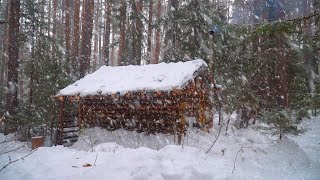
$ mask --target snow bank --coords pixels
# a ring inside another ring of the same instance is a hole
[[[174,88],[181,88],[189,81],[193,79],[196,71],[203,66],[208,66],[203,60],[199,59],[193,61],[173,63],[164,63],[139,66],[118,66],[114,67],[108,66],[103,66],[94,73],[90,74],[61,90],[57,95],[77,95],[84,96],[89,95],[117,93],[124,93],[128,91],[145,90],[171,90]]]
[[[79,180],[96,179],[105,179],[154,180],[197,179],[294,179],[320,179],[320,165],[318,156],[314,156],[319,149],[320,135],[319,127],[320,123],[320,118],[315,118],[302,125],[310,130],[297,137],[293,136],[285,137],[281,140],[276,140],[268,135],[260,133],[253,128],[237,130],[230,127],[227,135],[223,129],[220,137],[210,152],[205,154],[215,138],[217,130],[213,131],[208,134],[194,129],[188,130],[183,146],[175,144],[174,137],[166,135],[148,136],[128,131],[122,131],[108,132],[98,128],[89,129],[83,132],[83,137],[71,149],[61,146],[40,148],[27,158],[10,165],[0,173],[0,180],[23,179],[27,180],[42,179],[75,179]],[[4,156],[0,156],[0,168],[8,162],[8,155],[14,160],[27,154],[27,152],[20,152],[16,153],[9,153]],[[82,167],[88,163],[94,166]],[[237,158],[234,169],[235,158],[239,151]],[[0,145],[0,150],[4,146]],[[316,147],[312,149],[306,147]]]

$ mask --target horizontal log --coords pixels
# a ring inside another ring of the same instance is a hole
[[[116,114],[114,115],[121,114],[130,114],[134,115],[139,114],[148,114],[152,113],[163,114],[170,114],[174,115],[175,114],[179,114],[175,111],[165,110],[157,110],[141,111],[134,111],[136,110],[128,111],[130,110],[124,111],[108,110],[100,110],[100,111],[96,109],[97,110],[91,112],[96,112],[91,114],[99,113],[110,114]],[[85,115],[88,113],[84,112],[83,115]],[[85,108],[84,111],[86,110]]]

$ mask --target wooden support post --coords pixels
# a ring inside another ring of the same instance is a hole
[[[60,109],[59,110],[58,127],[56,142],[56,144],[62,144],[63,136],[63,125],[64,119],[65,103],[65,98],[64,96],[60,96],[59,99],[59,105]]]
[[[201,90],[199,91],[200,95],[199,101],[198,112],[197,123],[199,124],[202,129],[203,129],[206,121],[205,114],[205,98],[203,93]]]
[[[53,100],[50,111],[51,123],[50,131],[50,135],[51,147],[53,144],[53,133],[54,131],[53,130],[56,119],[55,121],[56,116],[57,118],[56,113],[56,109],[55,104],[56,102],[54,100],[53,98],[52,102]]]
[[[79,129],[81,129],[84,122],[83,121],[83,105],[81,99],[81,97],[79,96],[77,96],[78,110],[78,123]]]
[[[186,103],[180,103],[179,106],[179,111],[178,115],[179,119],[178,130],[178,143],[181,144],[182,137],[184,134],[186,130],[186,120],[185,113]]]

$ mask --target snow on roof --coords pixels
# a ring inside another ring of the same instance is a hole
[[[82,96],[103,94],[120,93],[125,93],[129,91],[148,90],[156,90],[169,91],[175,88],[180,88],[186,85],[186,83],[194,78],[195,72],[203,66],[207,68],[207,64],[201,59],[191,61],[172,63],[164,63],[139,66],[117,66],[113,67],[109,66],[103,66],[91,74],[86,75],[85,77],[66,87],[59,92],[56,96],[67,96],[78,95]]]

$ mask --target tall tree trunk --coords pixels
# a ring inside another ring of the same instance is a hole
[[[161,0],[158,0],[157,11],[157,23],[156,27],[155,42],[155,48],[153,60],[151,63],[151,64],[155,64],[159,63],[160,49],[161,44],[160,39],[161,24],[160,26],[161,18],[161,9],[162,3],[161,5]]]
[[[175,61],[177,60],[178,56],[177,51],[177,47],[178,41],[177,37],[178,31],[177,33],[178,29],[178,21],[177,23],[178,18],[177,15],[178,11],[179,1],[177,0],[171,0],[171,7],[174,9],[172,13],[173,28],[172,37],[172,43],[174,51],[173,59],[174,58],[176,59]]]
[[[307,70],[308,78],[308,82],[309,92],[312,93],[314,92],[314,81],[313,76],[312,74],[314,73],[311,65],[311,56],[310,54],[311,52],[309,48],[309,43],[306,39],[305,41],[304,39],[303,46],[304,61],[306,72]],[[304,19],[302,23],[304,36],[308,37],[311,33],[311,20],[309,17],[308,19]],[[310,15],[310,5],[311,5],[309,0],[304,0],[303,3],[303,16],[307,17],[308,16]],[[310,38],[305,38],[308,39]]]
[[[121,0],[120,11],[120,34],[119,45],[118,56],[118,60],[117,65],[122,64],[124,64],[125,58],[125,54],[124,56],[125,51],[125,47],[126,25],[126,9],[127,5],[126,4],[126,0]]]
[[[66,64],[65,66],[67,74],[70,74],[70,68],[71,50],[71,43],[70,36],[71,38],[70,31],[71,31],[70,28],[71,27],[70,22],[70,14],[71,10],[70,1],[66,0],[68,1],[65,1],[66,10],[65,11],[65,35],[66,51],[65,56],[66,60]]]
[[[79,53],[79,49],[80,33],[80,0],[75,0],[74,3],[74,16],[73,14],[74,23],[72,47],[72,54],[71,61],[73,72],[73,74],[77,74],[77,66]]]
[[[274,69],[277,69],[278,77],[280,77],[275,79],[278,80],[277,88],[279,93],[277,95],[278,100],[279,104],[282,108],[288,108],[289,106],[289,101],[288,96],[289,98],[288,70],[288,61],[286,52],[285,41],[284,35],[280,31],[280,35],[277,35],[277,46],[278,56],[276,64],[278,66]],[[278,12],[278,19],[283,20],[285,19],[285,15],[284,10]]]
[[[47,24],[48,28],[47,26],[48,32],[47,36],[50,37],[51,25],[51,0],[49,0],[48,15],[48,26]]]
[[[133,29],[132,50],[132,57],[131,57],[133,66],[134,65],[140,65],[142,54],[141,55],[142,48],[143,26],[141,18],[143,4],[142,0],[138,0],[140,1],[134,1],[132,2],[132,6],[134,14],[135,22],[134,21],[135,28]]]
[[[65,23],[64,25],[65,19],[66,3],[66,1],[64,0],[59,1],[61,2],[61,15],[60,13],[61,17],[61,21],[60,22],[59,21],[60,25],[58,29],[58,38],[60,41],[61,42],[65,41],[64,40],[65,30]],[[60,43],[62,44],[64,43]]]
[[[40,10],[40,22],[45,22],[45,0],[41,0],[40,7],[41,5]],[[43,35],[44,35],[44,29],[45,29],[43,24],[38,25],[40,26],[40,34]]]
[[[6,81],[5,79],[7,70],[6,72],[6,70],[7,66],[6,61],[7,46],[8,38],[7,31],[8,33],[8,23],[7,23],[0,25],[0,58],[1,62],[0,75],[0,86],[5,87],[6,85]],[[3,19],[7,21],[8,17],[9,9],[9,0],[4,1],[6,2],[1,2],[6,4],[6,7]],[[3,93],[1,91],[0,94],[0,101],[1,103],[4,99],[5,98]]]
[[[315,16],[315,27],[316,31],[315,34],[317,38],[316,37],[317,42],[320,42],[320,14],[319,16],[320,12],[320,0],[314,0],[313,5],[314,9],[314,13],[319,15]],[[317,61],[318,69],[318,78],[320,82],[320,45],[318,44],[316,44],[315,47],[315,56]]]
[[[89,71],[90,67],[91,47],[92,34],[93,26],[93,18],[94,4],[94,0],[84,0],[84,8],[82,32],[81,52],[80,57],[80,77],[84,77]]]
[[[110,59],[110,63],[108,63],[112,66],[115,66],[116,65],[115,54],[115,49],[116,49],[114,45],[110,47],[111,49]],[[111,35],[112,44],[115,44],[115,35],[116,27],[114,24],[112,27],[112,37]]]
[[[98,0],[96,6],[96,11],[94,21],[94,52],[93,57],[94,61],[93,62],[93,67],[94,71],[96,69],[99,57],[98,47],[99,45],[99,37],[100,35],[99,28],[100,30],[99,25],[100,7],[100,1]]]
[[[106,0],[105,8],[106,6],[105,15],[105,25],[104,42],[104,48],[103,46],[104,52],[104,61],[106,65],[109,65],[110,61],[109,63],[110,41],[111,23],[111,15],[112,7],[111,0]]]
[[[32,26],[31,43],[31,60],[30,75],[29,92],[29,107],[31,107],[33,103],[33,95],[34,77],[34,69],[35,57],[35,53],[36,35],[36,20],[35,11],[36,7],[34,0],[32,3],[33,8],[32,6]]]
[[[153,11],[153,0],[150,0],[149,3],[149,10],[148,25],[148,29],[147,46],[147,63],[149,64],[151,62],[152,52],[152,43],[151,39],[152,37],[152,33],[153,27],[152,27]]]
[[[57,27],[56,29],[57,25],[56,27],[57,23],[57,1],[59,0],[53,0],[53,27],[52,31],[53,39],[56,40],[56,35]]]
[[[20,0],[10,0],[10,5],[9,26],[9,39],[8,54],[9,58],[8,65],[8,76],[7,87],[9,91],[7,93],[6,109],[9,114],[10,115],[14,115],[17,113],[18,101],[18,70],[19,66],[18,61],[19,47],[19,31],[20,23],[19,25],[20,15]],[[6,131],[5,134],[7,133]]]

